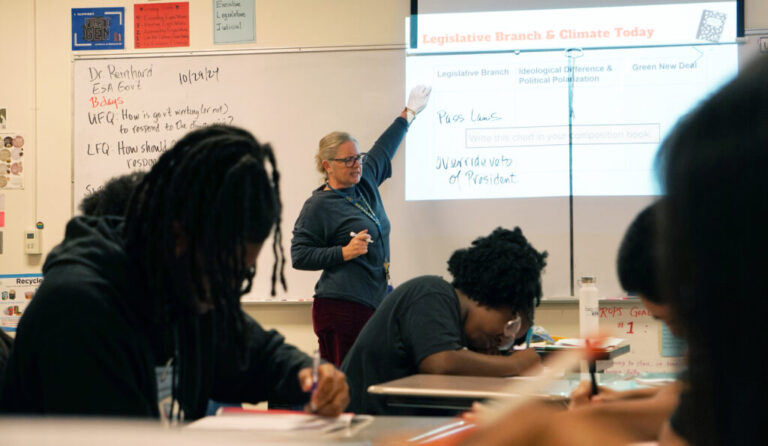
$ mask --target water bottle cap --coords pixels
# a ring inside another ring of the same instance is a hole
[[[594,276],[582,276],[580,279],[580,283],[583,284],[595,284],[596,282],[596,277]]]

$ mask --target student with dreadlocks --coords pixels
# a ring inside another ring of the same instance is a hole
[[[172,377],[171,419],[183,421],[202,417],[209,399],[225,402],[254,402],[266,400],[298,404],[309,402],[312,383],[311,358],[285,343],[279,333],[265,330],[241,311],[240,296],[249,290],[255,273],[255,261],[264,241],[275,227],[272,287],[282,272],[278,176],[271,147],[259,144],[247,131],[228,126],[214,126],[192,131],[161,157],[134,191],[124,221],[116,217],[76,217],[68,223],[64,241],[50,252],[43,268],[44,280],[20,322],[15,345],[0,392],[0,411],[21,414],[76,414],[143,417],[168,415],[159,409],[154,367],[166,365]],[[349,402],[345,377],[330,364],[322,364],[319,371],[319,383],[310,403],[322,415],[337,415]]]
[[[349,380],[351,402],[349,410],[360,413],[410,415],[426,413],[417,409],[387,407],[382,398],[368,393],[366,389],[371,385],[389,381],[418,373],[433,374],[491,376],[519,375],[540,362],[538,354],[532,349],[518,351],[509,356],[499,355],[499,347],[511,341],[520,342],[533,322],[534,307],[538,305],[542,294],[540,274],[545,265],[546,252],[537,252],[517,227],[512,231],[498,227],[490,235],[476,239],[469,248],[455,251],[448,261],[448,268],[454,279],[451,283],[437,276],[421,276],[405,282],[388,295],[366,324],[341,366]]]
[[[129,200],[134,191],[146,175],[144,170],[114,177],[81,200],[79,207],[83,215],[96,217],[103,216],[124,216],[127,209]],[[166,404],[171,400],[172,380],[171,366],[155,366],[157,381],[157,388],[158,400]],[[210,414],[214,408],[220,406],[214,401],[210,401],[206,413]]]

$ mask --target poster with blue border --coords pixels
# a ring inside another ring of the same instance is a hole
[[[72,8],[72,50],[107,50],[124,49],[125,23],[125,7],[113,7],[111,8]]]
[[[0,329],[10,332],[15,332],[22,315],[36,292],[42,281],[42,274],[12,274],[10,275],[0,275]]]

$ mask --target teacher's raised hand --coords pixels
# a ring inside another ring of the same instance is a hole
[[[431,87],[423,85],[418,85],[411,90],[407,104],[406,109],[409,115],[409,121],[425,108],[427,104],[431,91]],[[410,116],[412,113],[413,117]]]

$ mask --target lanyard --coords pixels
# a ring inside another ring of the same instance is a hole
[[[375,223],[378,229],[380,234],[380,239],[383,233],[379,218],[376,216],[369,203],[362,194],[358,192],[355,187],[355,195],[359,196],[360,200],[363,204],[362,206],[357,199],[353,198],[349,195],[344,194],[334,188],[328,183],[326,184],[330,190],[331,190],[351,204],[358,208],[360,210]]]
[[[326,186],[349,203],[357,208],[373,221],[379,230],[379,238],[385,251],[385,261],[383,265],[387,282],[390,282],[390,275],[389,271],[390,263],[384,244],[382,227],[379,219],[374,212],[366,198],[355,188],[355,195],[359,197],[360,201],[350,195],[344,194],[331,186],[327,181]],[[391,284],[387,286],[391,289]]]

